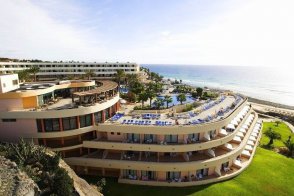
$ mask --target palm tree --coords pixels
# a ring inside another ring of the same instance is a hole
[[[198,87],[197,89],[196,87],[197,96],[200,97],[202,96],[203,90],[202,88]]]
[[[95,70],[87,70],[84,72],[85,74],[84,73],[85,77],[89,78],[87,79],[90,80],[92,76],[93,77],[96,75],[94,71]]]
[[[125,80],[126,82],[126,84],[129,88],[131,85],[132,84],[139,81],[138,76],[137,74],[126,74]]]
[[[166,103],[166,108],[168,108],[168,104],[171,103],[172,103],[173,100],[171,96],[167,95],[165,97],[164,95],[164,100]]]
[[[152,105],[152,100],[156,95],[154,91],[152,90],[154,89],[147,89],[147,91],[146,92],[150,101],[150,109]]]
[[[120,85],[121,79],[125,77],[125,73],[124,70],[118,69],[116,75],[116,79],[118,83],[118,84],[120,88]]]
[[[19,79],[20,81],[24,81],[28,79],[29,79],[29,70],[25,69],[26,70],[22,70],[18,72],[17,73],[19,77]]]
[[[278,127],[281,122],[282,121],[276,120],[275,123],[276,123],[276,127]]]
[[[288,140],[285,142],[283,142],[285,146],[288,150],[288,155],[294,157],[294,141],[291,140],[291,136],[289,136]]]
[[[281,138],[281,137],[280,133],[279,133],[275,131],[270,127],[270,128],[265,131],[264,133],[270,140],[268,144],[267,145],[267,146],[271,146],[272,145],[274,140],[280,140]]]
[[[37,66],[36,65],[32,66],[29,70],[29,73],[32,74],[33,74],[35,83],[37,80],[36,74],[40,71],[40,68]]]
[[[177,96],[177,101],[178,101],[182,104],[185,100],[186,102],[186,95],[182,93]]]
[[[154,102],[156,108],[159,109],[160,109],[160,107],[164,105],[164,100],[159,98],[157,98]]]
[[[144,102],[148,100],[148,94],[144,91],[142,92],[138,95],[138,100],[142,102],[142,109],[144,106]]]

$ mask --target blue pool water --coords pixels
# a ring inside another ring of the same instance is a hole
[[[172,99],[172,101],[173,102],[169,103],[169,106],[175,105],[179,105],[181,103],[177,101],[177,95],[175,94],[176,95],[171,95]],[[190,103],[195,101],[196,100],[192,97],[190,96],[192,95],[186,95],[186,101],[182,103]],[[157,98],[164,99],[164,96],[157,96]],[[166,106],[166,102],[165,101],[164,106]]]

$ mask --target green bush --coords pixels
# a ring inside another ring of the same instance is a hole
[[[181,111],[184,112],[191,111],[193,109],[193,105],[191,104],[187,104],[186,107]]]
[[[35,182],[43,193],[43,195],[71,195],[74,189],[72,180],[64,169],[59,167],[60,156],[57,154],[52,155],[48,153],[46,147],[34,145],[32,142],[25,141],[22,139],[17,144],[11,143],[0,144],[0,154],[1,154],[12,161],[16,162],[18,166],[22,171],[26,172],[29,177]]]
[[[52,191],[52,193],[57,195],[64,196],[71,196],[73,192],[73,181],[69,176],[66,170],[62,168],[58,168],[55,172],[55,174],[53,178],[53,182],[50,187],[50,188]]]

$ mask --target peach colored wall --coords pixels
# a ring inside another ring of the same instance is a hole
[[[184,135],[178,135],[178,143],[184,143]]]
[[[161,171],[157,172],[158,181],[159,180],[161,180],[165,181],[166,179],[166,172],[162,172]]]
[[[204,138],[204,132],[201,132],[199,135],[199,140],[203,140]]]
[[[114,132],[113,136],[111,133],[107,133],[107,136],[108,140],[117,141],[123,141],[123,137],[122,133],[119,135],[117,135],[117,132]]]
[[[21,109],[23,108],[22,99],[20,98],[18,99],[0,99],[0,111],[6,111],[12,109],[19,108],[17,109]]]
[[[209,175],[211,175],[215,173],[215,167],[211,167],[210,169],[209,167],[208,174]]]
[[[164,135],[157,135],[157,140],[158,142],[163,141],[164,141]]]
[[[181,178],[184,179],[185,175],[188,179],[189,175],[189,172],[187,171],[181,171]]]
[[[33,134],[37,132],[37,129],[36,120],[26,119],[17,119],[16,122],[4,122],[0,121],[0,137],[2,141],[6,141],[13,142],[17,141],[18,139],[22,137],[26,138],[28,134]]]
[[[196,170],[192,171],[189,171],[190,175],[190,178],[193,174],[195,178],[196,174]]]

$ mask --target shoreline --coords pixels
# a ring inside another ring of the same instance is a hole
[[[277,109],[293,110],[294,113],[294,106],[278,103],[265,100],[252,97],[245,94],[239,93],[240,94],[244,96],[248,97],[248,101],[252,103],[260,104],[261,105],[273,107]],[[208,86],[206,86],[202,89],[209,88],[210,90],[219,91],[230,91],[235,92],[234,90],[226,89],[217,88]],[[183,82],[182,84],[184,85],[188,85],[194,87],[199,87],[188,83]],[[164,77],[165,80],[169,80],[172,81],[176,79],[172,78]]]

